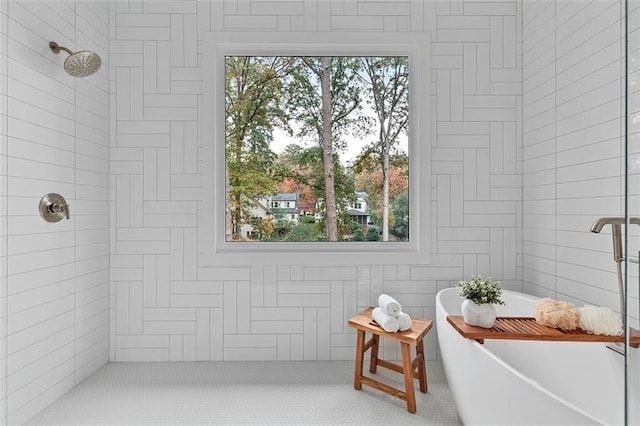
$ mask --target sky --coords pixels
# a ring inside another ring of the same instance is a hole
[[[370,135],[364,139],[356,138],[347,138],[347,150],[340,153],[340,158],[343,165],[347,165],[352,163],[365,146],[372,142],[377,134],[375,135]],[[286,146],[290,144],[299,144],[305,147],[310,147],[311,145],[307,142],[303,142],[298,138],[290,136],[283,130],[275,128],[273,132],[273,140],[270,147],[275,152],[279,154],[283,152]],[[401,135],[399,147],[403,152],[408,152],[408,141],[406,135]]]

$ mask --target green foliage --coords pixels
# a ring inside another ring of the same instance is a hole
[[[396,153],[390,157],[389,188],[389,234],[395,239],[403,241],[409,241],[408,171],[408,158],[406,153]],[[383,197],[384,179],[381,162],[380,155],[370,150],[366,150],[360,153],[353,165],[355,185],[358,191],[368,192],[368,202],[370,210],[370,218],[373,224],[383,228],[383,212],[384,202]]]
[[[407,130],[409,108],[408,104],[409,82],[409,67],[408,58],[403,56],[389,56],[385,57],[364,57],[360,58],[363,70],[359,75],[364,84],[365,89],[372,95],[366,98],[378,116],[378,121],[381,126],[381,130],[379,134],[379,140],[378,153],[389,149],[396,141],[397,136]]]
[[[504,303],[501,298],[503,290],[499,281],[492,281],[492,278],[483,279],[479,274],[478,276],[472,276],[471,281],[460,281],[457,285],[457,292],[460,296],[473,301],[475,304],[480,305],[486,303],[504,305]]]
[[[392,210],[394,219],[393,223],[390,227],[390,233],[399,239],[405,241],[409,239],[409,206],[408,193],[405,191],[397,196],[392,202]]]
[[[383,196],[381,205],[382,211],[382,234],[384,242],[389,239],[389,227],[392,222],[390,207],[390,176],[391,158],[400,134],[407,133],[409,116],[408,89],[409,77],[408,58],[400,56],[390,56],[386,57],[364,57],[360,58],[363,70],[359,75],[366,92],[371,95],[366,98],[367,102],[375,112],[379,128],[377,140],[371,143],[365,150],[368,163],[361,166],[371,169],[374,153],[378,158],[382,173]]]
[[[303,215],[305,216],[301,216],[300,219],[299,219],[302,224],[315,224],[315,217],[312,215]]]
[[[319,147],[323,147],[322,134],[323,127],[321,110],[322,104],[320,85],[320,76],[322,72],[321,57],[297,57],[295,66],[288,82],[287,99],[288,114],[302,124],[297,134],[301,137],[316,142]],[[355,84],[360,67],[359,59],[352,57],[331,57],[329,70],[331,78],[330,96],[332,101],[331,108],[331,124],[333,144],[335,149],[339,150],[345,147],[343,137],[348,134],[357,134],[358,130],[366,126],[361,125],[367,119],[359,113],[362,109],[360,85]]]
[[[342,232],[338,227],[337,213],[343,209],[340,203],[343,199],[338,192],[346,188],[340,183],[340,165],[336,154],[345,148],[345,135],[358,133],[359,129],[366,129],[371,126],[363,124],[368,119],[360,112],[362,108],[361,103],[360,85],[356,83],[360,65],[359,59],[355,57],[340,56],[338,57],[299,57],[288,82],[287,105],[290,116],[296,117],[296,121],[300,126],[296,136],[309,140],[321,149],[322,171],[317,183],[323,186],[323,194],[318,194],[316,198],[322,198],[326,206],[324,210],[324,218],[327,240],[338,241]]]
[[[274,231],[274,227],[271,219],[265,219],[261,220],[253,221],[252,225],[253,225],[254,238],[262,241],[270,238]]]
[[[365,241],[365,235],[360,227],[359,227],[355,230],[354,235],[354,241]]]
[[[364,188],[370,195],[371,216],[377,225],[389,227],[389,233],[399,239],[407,239],[408,227],[401,200],[396,203],[393,179],[406,181],[408,177],[407,155],[396,151],[397,135],[406,131],[408,70],[407,57],[288,57],[266,56],[228,56],[225,60],[225,111],[227,190],[227,237],[241,240],[240,230],[243,224],[251,223],[251,210],[262,197],[279,192],[298,192],[306,201],[307,212],[318,200],[321,219],[318,223],[310,223],[313,217],[301,218],[301,225],[312,225],[317,233],[339,241],[344,234],[354,233],[350,219],[345,213],[347,205],[355,201],[356,174],[342,165],[339,159],[349,137],[365,138],[376,132],[376,140],[368,145],[366,153],[355,166],[356,172],[364,170],[385,174],[386,184],[390,186],[390,200],[383,200],[381,180],[372,181],[376,189]],[[275,220],[277,230],[263,224],[255,224],[252,235],[264,241],[283,238],[298,231],[296,226]],[[271,148],[276,127],[301,139],[301,144],[289,145],[279,157]],[[379,171],[384,163],[401,169],[405,174],[394,171],[389,182],[389,171]],[[324,205],[334,205],[338,217],[327,216]],[[382,205],[391,207],[385,225],[382,216]],[[376,114],[377,118],[363,113],[363,106]],[[331,107],[328,115],[323,103]],[[311,235],[298,241],[308,241]]]
[[[278,180],[278,173],[274,173],[273,166],[276,155],[270,148],[270,144],[274,127],[288,127],[286,115],[281,103],[283,90],[282,77],[290,73],[291,58],[230,56],[225,60],[225,119],[226,125],[225,129],[227,178],[228,184],[226,188],[229,202],[227,220],[233,227],[233,239],[239,239],[242,222],[246,224],[252,202],[276,191]]]
[[[376,228],[369,228],[367,232],[365,237],[366,241],[379,241],[380,239],[380,237]]]
[[[313,242],[321,240],[324,234],[319,233],[317,227],[313,224],[300,224],[295,226],[290,227],[288,231],[279,241],[292,242]]]

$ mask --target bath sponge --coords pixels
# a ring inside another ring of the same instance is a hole
[[[611,309],[606,307],[598,307],[590,305],[585,305],[582,307],[578,308],[579,316],[579,327],[590,334],[615,336],[622,335],[624,331],[621,318],[618,314]]]
[[[550,298],[543,298],[538,301],[535,306],[535,313],[534,315],[536,322],[542,325],[561,329],[562,330],[573,330],[579,327],[579,317],[577,312],[574,308],[574,305],[570,303],[554,300]]]

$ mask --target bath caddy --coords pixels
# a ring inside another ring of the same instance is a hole
[[[565,331],[555,328],[539,325],[533,317],[498,317],[493,327],[488,329],[479,327],[471,326],[465,323],[462,316],[447,316],[447,320],[464,338],[474,339],[480,343],[484,343],[484,339],[523,340],[555,341],[592,342],[624,342],[624,336],[616,336],[596,335],[590,334],[580,329]],[[640,343],[640,334],[633,334],[631,338],[631,346],[637,348]]]

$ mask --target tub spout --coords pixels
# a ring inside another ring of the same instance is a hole
[[[621,217],[602,217],[595,220],[591,226],[590,231],[596,233],[600,233],[604,226],[608,224],[615,225],[620,225],[631,224],[640,225],[640,217],[627,217],[629,218]]]
[[[640,217],[602,217],[595,220],[591,226],[590,231],[596,233],[600,233],[605,226],[610,224],[612,227],[613,251],[614,261],[618,263],[622,262],[624,259],[622,249],[622,236],[621,227],[622,225],[631,224],[640,225]]]
[[[623,217],[602,217],[595,220],[591,226],[590,231],[596,233],[600,233],[605,225],[609,224],[614,225],[621,225],[626,223],[625,218]]]
[[[606,224],[610,224],[612,227],[613,251],[614,261],[618,263],[623,261],[622,248],[621,225],[626,223],[625,217],[602,217],[595,220],[591,226],[590,231],[596,233],[600,233]]]

